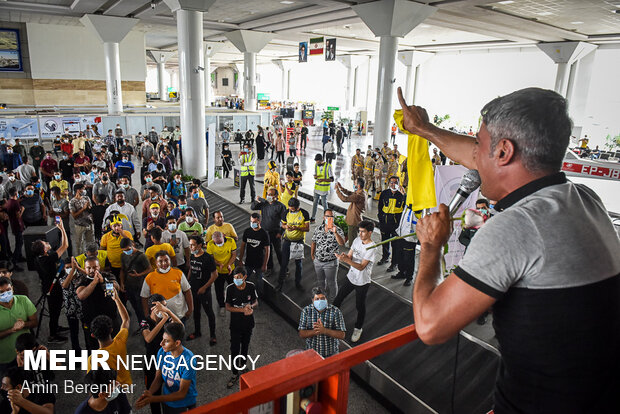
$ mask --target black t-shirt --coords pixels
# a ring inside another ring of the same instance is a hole
[[[117,311],[116,305],[112,297],[105,295],[105,283],[115,281],[114,275],[106,272],[100,272],[104,278],[104,283],[101,283],[96,286],[90,296],[81,301],[82,305],[83,318],[83,322],[88,325],[97,315],[106,315],[113,319],[116,319]],[[84,286],[88,286],[92,280],[84,276],[83,276],[78,287]]]
[[[243,234],[242,239],[246,244],[246,261],[245,259],[246,266],[254,268],[259,268],[262,266],[264,258],[264,248],[270,245],[270,241],[268,233],[262,228],[256,231],[251,228],[247,228]]]
[[[248,282],[246,281],[244,290],[239,289],[234,283],[230,284],[226,289],[226,303],[234,307],[239,308],[245,307],[248,304],[252,304],[257,298],[257,294],[255,286],[252,282]],[[247,316],[239,312],[231,313],[230,326],[231,329],[252,329],[254,326],[254,316],[252,315]]]
[[[35,404],[42,406],[49,403],[54,404],[56,403],[56,399],[54,394],[50,393],[30,393],[25,399]],[[21,407],[19,408],[19,414],[31,414],[31,412]]]
[[[58,274],[58,270],[60,265],[59,258],[55,250],[51,250],[47,255],[37,257],[37,271],[41,280],[42,284],[43,291],[47,292],[54,278]],[[62,274],[64,275],[64,270],[62,270]]]
[[[216,265],[213,257],[205,252],[199,256],[190,255],[190,269],[189,282],[192,287],[200,288],[210,279],[212,272],[216,270]]]
[[[124,393],[120,393],[116,399],[109,401],[107,407],[102,411],[97,411],[91,408],[88,404],[88,399],[82,402],[77,408],[74,414],[129,414],[131,411],[131,407]]]
[[[305,126],[301,128],[301,134],[302,138],[305,138],[307,136],[308,132],[308,128]]]
[[[147,355],[156,355],[161,347],[161,343],[163,339],[163,335],[164,331],[163,326],[150,343],[145,342],[145,346]],[[142,320],[140,324],[140,329],[143,331],[147,329],[152,331],[157,325],[159,321],[156,321],[147,316],[146,319]]]
[[[64,159],[60,161],[59,166],[62,176],[63,179],[68,180],[72,178],[74,170],[74,162],[72,158],[67,158],[66,160]]]
[[[301,171],[297,172],[294,171],[292,172],[294,180],[298,180],[297,179],[301,180],[303,175]],[[298,183],[302,181],[296,181]]]

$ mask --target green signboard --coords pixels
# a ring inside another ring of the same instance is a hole
[[[329,111],[339,111],[339,107],[334,107],[328,106],[327,109]]]
[[[257,100],[262,101],[262,100],[269,101],[270,99],[270,95],[265,93],[258,93],[257,96]]]

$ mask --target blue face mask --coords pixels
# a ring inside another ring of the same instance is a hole
[[[35,183],[35,188],[40,189],[41,187],[41,183],[37,183],[36,185]]]
[[[325,299],[317,299],[319,300],[314,300],[313,304],[318,311],[323,311],[327,306],[327,300]]]
[[[6,291],[0,294],[0,302],[5,303],[9,303],[13,298],[13,291],[11,290],[7,291]]]
[[[234,278],[233,280],[236,286],[240,286],[245,282],[243,281],[245,280],[241,279]]]
[[[27,196],[33,196],[34,192],[33,190],[27,190],[26,193]]]
[[[255,229],[258,228],[258,223],[256,222],[252,222],[250,223],[251,227],[251,228]]]
[[[133,252],[133,248],[130,249],[125,251],[123,251],[123,252],[128,255],[131,255]]]
[[[495,204],[489,204],[489,208],[492,209],[494,209]]]
[[[179,205],[179,209],[184,210],[187,208],[187,205]]]
[[[199,193],[196,193],[192,195],[193,200],[194,199],[198,199],[199,197]]]

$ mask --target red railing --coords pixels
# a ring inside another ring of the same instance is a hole
[[[243,412],[258,405],[274,401],[274,412],[278,412],[279,399],[288,394],[318,383],[318,400],[322,406],[322,413],[346,413],[348,400],[349,374],[352,367],[418,339],[418,337],[413,324],[325,359],[321,357],[312,349],[242,375],[240,383],[241,391],[191,410],[190,414],[223,413],[227,414]]]

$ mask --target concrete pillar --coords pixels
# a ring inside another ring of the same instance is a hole
[[[417,78],[419,66],[425,62],[433,56],[432,53],[410,50],[412,51],[406,51],[398,52],[398,60],[406,66],[407,70],[405,84],[405,98],[408,102],[414,98],[415,94],[414,90],[417,86]]]
[[[256,56],[273,37],[272,33],[259,32],[247,30],[237,30],[225,33],[226,36],[240,52],[244,52],[244,97],[245,109],[251,111],[255,111],[257,102],[256,89]]]
[[[284,101],[285,100],[290,99],[290,72],[292,67],[295,62],[291,61],[283,60],[279,59],[275,59],[271,61],[281,70],[281,86],[282,90],[280,98]]]
[[[398,38],[406,35],[429,16],[435,12],[438,8],[404,0],[380,0],[372,2],[355,5],[351,7],[375,35],[380,38],[379,62],[373,145],[378,146],[390,137],[390,128],[393,121],[392,117],[394,94],[394,69],[398,45]]]
[[[149,56],[153,61],[157,63],[158,73],[158,93],[161,101],[167,101],[169,100],[167,91],[165,63],[175,52],[167,51],[147,51],[147,56]]]
[[[135,19],[86,14],[80,20],[81,23],[95,33],[103,43],[106,74],[106,85],[108,114],[118,114],[123,112],[119,44],[139,20]]]
[[[368,67],[366,81],[366,91],[365,108],[368,113],[369,110],[369,105],[370,99],[369,95],[371,78],[371,68],[372,56],[368,56],[368,62],[367,60]]]
[[[353,109],[353,101],[355,93],[355,87],[354,76],[355,70],[359,64],[363,61],[363,57],[359,56],[351,55],[340,55],[335,58],[347,68],[347,80],[345,94],[345,110],[349,111],[349,110]]]
[[[204,57],[205,69],[204,73],[205,79],[205,102],[206,106],[210,106],[214,98],[212,90],[211,74],[212,74],[210,62],[212,56],[216,53],[223,47],[223,43],[217,42],[205,42],[205,53]]]
[[[557,69],[554,90],[566,98],[569,87],[570,68],[574,63],[594,50],[597,46],[589,43],[581,42],[557,42],[553,43],[541,43],[537,44],[538,48],[550,57],[557,65]]]
[[[203,37],[203,14],[216,0],[197,1],[187,0],[163,0],[176,16],[177,24],[179,67],[180,85],[179,89],[180,97],[182,151],[183,170],[188,174],[198,177],[205,177],[207,172],[207,154],[204,104],[205,100]]]

